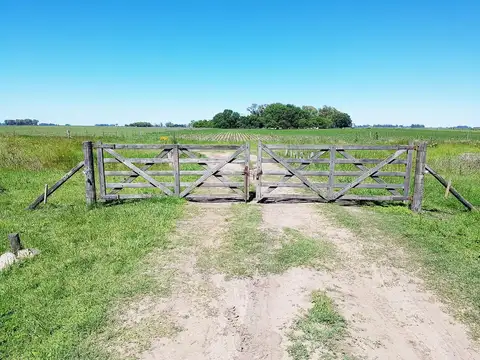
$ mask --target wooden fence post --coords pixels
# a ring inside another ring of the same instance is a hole
[[[104,198],[106,194],[106,186],[104,164],[104,154],[102,146],[102,142],[98,142],[100,143],[97,143],[97,168],[99,179],[99,190],[100,198]]]
[[[23,249],[23,245],[21,244],[20,237],[18,233],[11,233],[13,234],[8,234],[8,237],[12,251],[16,256],[18,252],[18,251]]]
[[[85,182],[86,198],[86,202],[87,206],[95,205],[96,201],[96,190],[95,185],[94,166],[93,149],[93,145],[91,141],[83,141],[84,165]]]
[[[426,150],[427,146],[426,142],[422,142],[417,145],[416,163],[414,179],[414,192],[412,201],[411,206],[411,210],[415,212],[420,212],[422,209],[422,203],[424,192],[424,178],[426,162]]]
[[[179,156],[180,158],[179,150],[179,146],[180,145],[176,144],[173,146],[172,153],[172,166],[174,174],[174,193],[176,197],[179,197],[180,191],[181,193],[180,182],[180,171]]]
[[[257,201],[261,200],[262,196],[262,142],[258,141],[257,155],[256,172],[256,199]]]

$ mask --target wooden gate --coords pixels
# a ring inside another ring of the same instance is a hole
[[[209,200],[222,199],[247,201],[249,197],[249,163],[250,157],[249,144],[241,145],[186,145],[172,144],[168,145],[158,144],[106,144],[98,143],[94,145],[97,150],[97,161],[99,182],[100,198],[104,200],[133,199],[146,198],[169,195],[194,200]]]
[[[256,174],[256,199],[260,202],[273,199],[282,200],[290,199],[313,200],[327,202],[342,200],[399,201],[410,200],[410,181],[415,145],[372,146],[348,145],[266,145],[259,142],[258,147]]]

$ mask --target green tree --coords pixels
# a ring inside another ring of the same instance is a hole
[[[214,128],[223,128],[227,129],[236,128],[239,126],[240,115],[239,113],[229,109],[225,109],[224,111],[215,115],[212,120]]]
[[[306,119],[308,119],[308,114],[299,107],[289,104],[274,103],[266,106],[262,116],[264,121],[265,127],[278,129],[282,129],[299,128],[300,124],[304,124]]]
[[[339,112],[338,112],[332,115],[333,126],[336,128],[341,128],[352,127],[352,121],[350,117],[347,113]]]

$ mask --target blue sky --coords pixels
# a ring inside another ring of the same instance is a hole
[[[11,118],[35,118],[47,122],[80,124],[113,123],[123,124],[138,121],[187,123],[191,120],[209,118],[227,107],[245,114],[249,104],[279,102],[319,106],[327,104],[349,113],[356,124],[389,123],[407,124],[423,123],[429,126],[470,125],[480,127],[480,0],[434,1],[346,1],[147,1],[98,1],[0,0],[0,120]]]

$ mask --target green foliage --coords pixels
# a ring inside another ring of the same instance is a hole
[[[212,120],[213,127],[220,128],[228,129],[237,128],[239,124],[240,116],[240,114],[231,110],[227,109],[224,110],[224,111],[215,115]]]
[[[153,125],[149,122],[136,122],[132,123],[125,126],[134,127],[153,127]]]
[[[325,359],[339,358],[337,353],[339,345],[346,335],[346,321],[338,311],[332,299],[329,298],[326,293],[319,291],[314,291],[311,296],[311,300],[313,305],[307,313],[299,318],[295,321],[289,334],[289,339],[291,343],[287,350],[289,354],[294,360]],[[342,354],[344,359],[346,356]]]
[[[208,127],[228,129],[240,128],[247,129],[257,129],[261,128],[280,129],[317,128],[325,129],[334,127],[337,128],[352,127],[352,122],[348,114],[341,112],[334,108],[325,106],[320,109],[310,106],[299,107],[291,104],[273,103],[261,105],[253,104],[246,109],[251,113],[247,116],[242,116],[238,113],[228,109],[215,115],[211,121],[206,120],[192,121],[192,126],[196,128]]]
[[[191,127],[196,128],[212,128],[214,127],[213,122],[212,120],[198,120],[196,121],[192,121],[190,125]]]
[[[38,125],[39,121],[35,119],[16,119],[14,120],[6,120],[4,121],[4,125],[11,126],[17,125],[18,126],[29,126],[33,125],[34,126]]]

